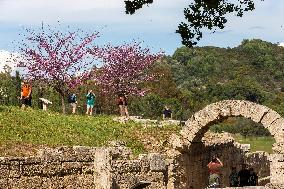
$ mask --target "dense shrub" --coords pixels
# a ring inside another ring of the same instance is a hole
[[[224,131],[227,132],[234,134],[240,134],[244,136],[269,136],[271,135],[269,131],[261,124],[260,123],[256,123],[248,119],[238,117],[240,118],[230,118],[227,120],[221,123],[213,125],[210,129],[211,131],[220,133]]]

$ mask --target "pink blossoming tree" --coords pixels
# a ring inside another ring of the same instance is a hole
[[[96,57],[103,62],[103,67],[94,69],[94,77],[97,84],[101,89],[105,93],[110,94],[114,94],[125,93],[131,95],[136,95],[143,96],[147,91],[139,86],[145,82],[155,79],[155,75],[149,72],[154,62],[158,60],[163,55],[160,53],[152,54],[148,48],[142,48],[139,43],[134,42],[131,44],[126,44],[118,46],[107,45],[101,48],[96,47],[91,50],[91,54],[92,54]]]
[[[52,29],[48,26],[38,31],[29,29],[23,34],[23,42],[20,46],[20,50],[22,61],[17,65],[20,67],[24,67],[26,73],[25,76],[27,79],[40,81],[54,88],[59,94],[61,98],[63,114],[65,111],[65,97],[69,90],[81,84],[90,78],[89,69],[90,71],[94,58],[89,56],[88,49],[94,45],[93,42],[98,36],[98,32],[92,33],[85,33],[82,31],[78,30],[74,32],[63,32]]]

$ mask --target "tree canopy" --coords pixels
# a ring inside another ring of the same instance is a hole
[[[140,44],[136,42],[132,43],[118,46],[107,45],[103,47],[98,48],[94,48],[89,52],[103,62],[103,66],[100,68],[94,69],[94,74],[93,78],[95,79],[97,85],[101,88],[102,92],[109,94],[114,94],[123,93],[133,95],[143,96],[147,92],[141,87],[141,83],[155,79],[155,73],[151,74],[149,71],[154,63],[163,55],[160,53],[154,54],[150,52],[150,49],[146,48],[142,48]]]
[[[49,27],[42,28],[40,31],[28,29],[23,34],[23,40],[19,47],[19,49],[23,61],[19,62],[18,66],[25,68],[27,72],[25,74],[26,78],[32,81],[40,81],[54,88],[60,95],[62,99],[62,109],[65,114],[64,98],[69,90],[81,84],[85,81],[89,79],[89,66],[93,64],[93,59],[88,59],[88,51],[92,46],[94,41],[98,36],[98,32],[84,34],[82,31],[73,31],[64,32],[58,31],[48,26]]]
[[[255,9],[255,0],[236,0],[238,1],[230,0],[193,0],[188,6],[184,8],[184,17],[187,22],[181,22],[178,27],[176,33],[180,34],[182,40],[182,44],[188,47],[191,47],[197,44],[198,41],[202,38],[203,34],[202,29],[208,29],[214,32],[218,29],[223,29],[227,21],[226,16],[231,13],[239,17],[243,16],[244,12],[251,11]],[[153,3],[153,0],[125,0],[125,6],[127,14],[133,14],[139,9],[146,5]]]

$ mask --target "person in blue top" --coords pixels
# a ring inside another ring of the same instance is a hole
[[[68,98],[68,103],[71,105],[72,109],[72,114],[75,114],[76,113],[77,105],[77,98],[76,94],[73,93],[69,95]]]
[[[92,90],[89,90],[87,95],[86,96],[86,100],[87,108],[86,115],[92,115],[93,110],[95,102],[95,95]]]

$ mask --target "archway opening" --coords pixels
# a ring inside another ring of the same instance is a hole
[[[251,169],[258,177],[258,181],[257,183],[251,180],[247,185],[252,185],[256,184],[259,186],[264,186],[270,182],[270,168],[269,155],[273,153],[272,149],[273,145],[276,141],[267,128],[264,127],[261,123],[257,123],[248,118],[240,117],[228,117],[221,122],[211,125],[209,129],[210,130],[205,133],[205,137],[209,132],[218,133],[227,133],[235,141],[233,146],[226,144],[226,141],[222,141],[221,136],[218,140],[214,139],[216,144],[224,142],[223,149],[219,146],[217,153],[214,152],[214,148],[210,153],[212,155],[216,154],[223,161],[224,165],[222,169],[221,180],[222,187],[226,187],[230,186],[230,175],[232,171],[233,167],[235,167],[237,172],[241,171],[243,163],[247,165],[247,169]],[[223,140],[229,140],[224,138]]]
[[[224,163],[227,168],[224,178],[227,177],[232,165],[238,166],[247,161],[245,155],[244,151],[229,138],[221,139],[225,142],[218,142],[219,139],[223,137],[219,135],[211,137],[217,140],[214,144],[206,145],[206,140],[203,139],[210,127],[214,128],[213,124],[224,123],[236,119],[243,119],[237,117],[242,117],[246,118],[244,122],[246,124],[250,122],[247,119],[251,120],[269,131],[270,135],[276,140],[273,146],[273,152],[272,156],[275,157],[275,161],[269,162],[268,157],[263,158],[268,166],[267,172],[268,176],[271,172],[271,183],[283,183],[284,174],[283,174],[278,166],[282,165],[280,160],[284,155],[283,143],[284,129],[284,119],[276,112],[264,106],[247,101],[231,100],[226,100],[220,102],[208,105],[203,109],[196,113],[186,122],[186,126],[181,130],[181,136],[184,142],[181,148],[177,146],[177,148],[181,153],[178,158],[181,175],[178,181],[183,184],[179,184],[179,188],[206,188],[208,181],[208,170],[206,166],[210,160],[210,158],[213,154],[221,157],[220,159],[227,162]],[[229,185],[223,182],[223,186],[227,186]],[[269,169],[272,164],[273,169]],[[209,137],[209,142],[210,144],[210,135]],[[274,142],[272,139],[270,143]]]
[[[249,119],[241,117],[229,117],[218,122],[213,123],[209,126],[205,127],[201,130],[202,134],[200,140],[195,140],[183,154],[183,158],[182,162],[186,172],[186,178],[183,179],[187,181],[186,187],[199,188],[205,188],[208,184],[208,180],[209,174],[207,165],[210,161],[212,156],[216,156],[225,164],[221,170],[221,187],[226,187],[230,186],[229,176],[231,172],[232,167],[236,167],[237,171],[240,171],[243,164],[247,164],[248,168],[253,168],[255,173],[257,173],[259,178],[258,186],[263,186],[270,182],[270,171],[269,154],[272,153],[272,146],[275,142],[274,138],[264,126]]]
[[[250,144],[246,146],[249,148],[250,152],[262,151],[266,152],[270,154],[273,153],[272,147],[275,142],[275,141],[274,137],[270,134],[269,130],[259,123],[257,123],[249,119],[242,117],[229,117],[221,122],[213,125],[209,127],[209,132],[220,133],[226,132],[231,134],[235,140],[237,142],[241,144]]]

